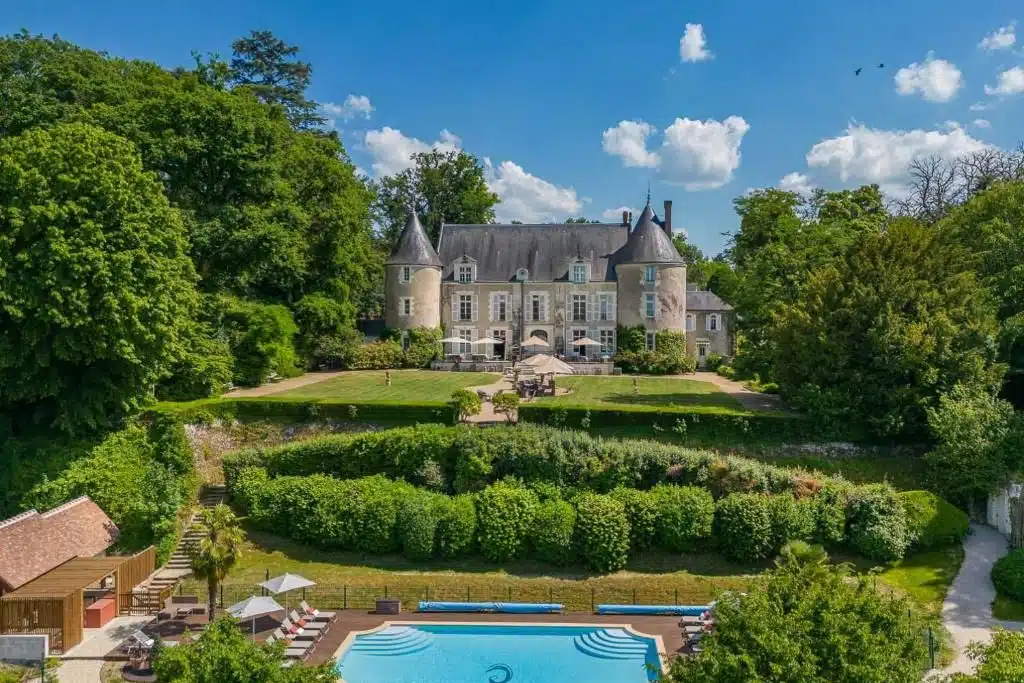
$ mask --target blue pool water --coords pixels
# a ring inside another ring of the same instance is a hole
[[[447,625],[420,624],[396,625],[373,633],[357,636],[339,661],[338,669],[345,683],[586,683],[590,681],[605,683],[645,683],[655,679],[660,667],[654,639],[635,635],[616,627],[534,626],[474,624]]]

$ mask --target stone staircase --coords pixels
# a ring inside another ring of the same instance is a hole
[[[164,566],[156,571],[143,585],[150,593],[158,593],[166,587],[172,587],[185,577],[191,575],[191,563],[189,553],[190,547],[198,543],[203,534],[205,528],[197,511],[193,516],[188,529],[184,533],[175,549]],[[212,508],[225,500],[226,490],[223,484],[217,485],[205,485],[200,494],[199,503],[202,508]]]

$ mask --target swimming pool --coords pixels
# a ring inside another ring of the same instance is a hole
[[[349,637],[339,651],[338,669],[345,683],[583,683],[589,681],[608,683],[645,683],[656,679],[661,670],[659,654],[660,638],[637,633],[627,626],[601,625],[423,623],[388,622],[377,629]]]

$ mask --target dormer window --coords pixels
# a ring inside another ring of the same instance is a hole
[[[587,272],[588,268],[586,263],[575,263],[572,265],[570,277],[571,281],[575,283],[585,283],[588,279],[588,274]]]
[[[516,280],[522,282],[527,280],[529,275],[528,269],[524,268],[519,268],[516,272]]]
[[[457,280],[461,283],[472,283],[474,280],[474,264],[470,263],[460,263],[457,267]]]

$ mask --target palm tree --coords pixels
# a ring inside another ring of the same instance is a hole
[[[199,542],[190,547],[191,566],[194,575],[200,580],[206,579],[208,587],[208,619],[212,622],[214,617],[217,591],[219,585],[226,577],[242,553],[241,548],[245,538],[239,519],[227,505],[222,503],[212,508],[204,509],[199,512],[201,522],[205,527],[203,535]]]

